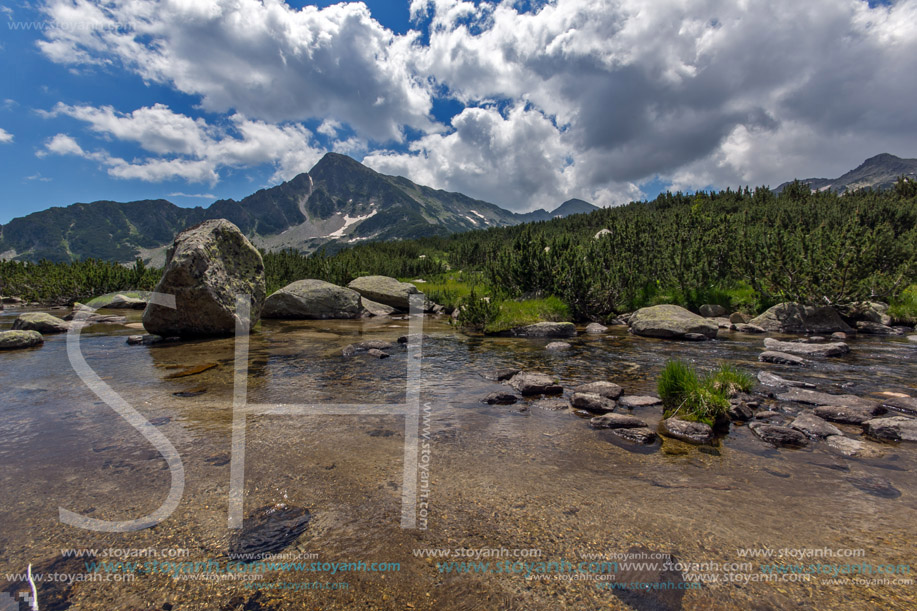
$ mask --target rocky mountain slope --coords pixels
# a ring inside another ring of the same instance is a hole
[[[906,176],[917,180],[917,159],[903,159],[887,153],[883,153],[868,159],[856,168],[835,179],[817,178],[800,179],[800,181],[809,185],[812,190],[817,191],[829,189],[839,192],[851,191],[864,188],[885,189],[892,187],[899,176]],[[775,191],[780,192],[789,182],[780,185]]]
[[[180,230],[209,219],[226,218],[238,226],[257,246],[270,250],[289,248],[310,252],[326,245],[333,249],[366,240],[406,239],[542,220],[597,209],[583,200],[569,200],[552,212],[541,210],[525,214],[513,213],[488,202],[416,184],[406,178],[383,175],[344,155],[328,153],[308,172],[280,185],[259,191],[241,200],[219,200],[208,207],[181,208],[165,200],[147,200],[124,203],[105,201],[56,207],[13,220],[0,228],[0,258],[62,261],[93,258],[131,262],[138,256],[154,264],[162,263],[165,247]]]

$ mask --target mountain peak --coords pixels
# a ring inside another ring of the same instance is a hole
[[[889,153],[881,153],[865,160],[861,166],[879,165],[894,162],[899,162],[903,159]]]
[[[588,213],[598,209],[599,208],[590,203],[577,198],[573,198],[564,202],[551,212],[551,216],[566,216],[574,214]]]

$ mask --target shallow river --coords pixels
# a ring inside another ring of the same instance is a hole
[[[230,339],[144,346],[126,346],[127,327],[85,328],[78,347],[91,369],[163,434],[178,452],[185,480],[177,508],[154,527],[128,532],[99,532],[61,523],[60,508],[97,520],[128,521],[158,510],[171,490],[172,472],[158,450],[83,383],[68,360],[66,335],[48,336],[41,348],[0,353],[0,569],[5,575],[0,610],[30,589],[13,575],[32,567],[41,609],[268,609],[917,609],[917,477],[917,444],[883,445],[880,459],[843,458],[818,441],[801,450],[770,449],[744,426],[736,426],[712,449],[669,441],[641,448],[589,427],[586,418],[550,401],[526,400],[511,406],[484,406],[480,398],[507,387],[486,378],[501,367],[551,373],[566,388],[601,379],[616,382],[629,394],[655,394],[655,380],[667,358],[685,358],[702,370],[727,361],[754,373],[761,369],[816,384],[819,391],[879,398],[884,391],[917,396],[917,345],[900,338],[853,338],[851,355],[800,369],[757,363],[762,337],[730,334],[708,343],[678,343],[632,337],[620,326],[601,336],[577,335],[569,352],[546,352],[547,340],[470,337],[455,331],[443,319],[425,318],[419,366],[419,408],[406,390],[411,357],[400,345],[385,359],[341,356],[342,347],[364,339],[394,340],[408,332],[409,320],[262,322],[249,342],[244,440],[232,445],[235,341]],[[228,528],[232,458],[244,466],[243,531]],[[229,551],[275,551],[287,566],[240,562]],[[655,427],[662,409],[653,406],[632,412]],[[62,550],[96,550],[93,558],[63,558]],[[272,404],[307,404],[284,413],[263,413]],[[0,328],[8,328],[18,311],[0,312]],[[663,582],[669,588],[641,592],[637,584]],[[405,456],[417,456],[418,466],[405,477]],[[431,557],[432,551],[449,549],[452,557]],[[74,581],[48,581],[50,572]]]

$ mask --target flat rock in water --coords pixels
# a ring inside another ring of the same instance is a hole
[[[571,349],[571,344],[564,342],[551,342],[546,345],[546,350],[551,351],[565,351]]]
[[[588,334],[601,334],[607,331],[608,327],[598,323],[591,323],[586,326],[585,331]]]
[[[524,395],[551,394],[561,394],[563,391],[563,387],[556,383],[552,377],[543,374],[535,373],[519,372],[509,380],[509,384],[517,391]]]
[[[894,416],[892,417],[871,419],[863,423],[865,434],[871,437],[885,441],[917,441],[917,419],[901,416]]]
[[[367,355],[380,359],[389,358],[391,355],[388,354],[379,349],[372,348],[367,351]]]
[[[44,334],[64,333],[69,330],[70,324],[62,319],[46,313],[40,312],[27,312],[19,315],[12,325],[12,330],[35,331]]]
[[[853,395],[835,395],[802,388],[789,388],[785,392],[777,394],[776,398],[780,401],[804,403],[820,406],[833,406],[856,407],[867,409],[872,408],[877,406],[878,402]]]
[[[767,350],[809,356],[819,356],[830,357],[841,356],[850,352],[850,348],[845,342],[817,343],[786,342],[770,338],[764,338],[764,345]]]
[[[617,384],[605,381],[597,381],[582,385],[574,389],[574,392],[581,393],[596,394],[609,399],[616,400],[622,395],[623,391],[622,387]]]
[[[597,429],[637,428],[647,426],[645,422],[635,416],[623,414],[609,413],[594,417],[590,420],[590,427]]]
[[[615,406],[615,401],[601,396],[597,394],[583,393],[575,392],[571,398],[571,404],[574,408],[583,409],[592,412],[602,413],[614,410]]]
[[[133,335],[127,337],[127,345],[151,345],[159,343],[165,340],[161,336],[149,334],[142,335]]]
[[[687,421],[676,418],[670,418],[660,421],[659,428],[661,434],[683,441],[694,444],[708,444],[713,440],[714,436],[712,428],[706,424],[698,422]]]
[[[917,416],[917,399],[906,395],[902,396],[886,396],[881,401],[882,405],[888,408],[911,415]]]
[[[246,295],[250,297],[249,323],[252,328],[260,318],[265,296],[265,276],[263,260],[260,253],[234,224],[224,219],[212,219],[181,232],[175,239],[168,251],[163,273],[155,291],[175,297],[175,308],[151,300],[145,308],[142,320],[145,328],[149,333],[164,336],[194,337],[231,335],[235,333],[237,321],[237,295]]]
[[[244,519],[243,528],[231,536],[228,555],[232,558],[251,558],[258,554],[268,554],[282,551],[297,539],[306,530],[312,514],[304,508],[282,504],[270,505],[257,509],[249,516]]]
[[[777,364],[799,366],[803,366],[807,364],[806,360],[796,355],[790,354],[784,352],[770,351],[765,351],[760,354],[758,358],[760,362],[767,362]]]
[[[633,313],[628,320],[631,331],[636,335],[668,339],[683,339],[689,334],[697,334],[702,335],[709,339],[715,338],[718,331],[718,325],[679,306],[673,305],[658,305],[653,307],[642,308]]]
[[[884,455],[880,448],[861,440],[855,439],[840,435],[832,435],[825,439],[826,444],[832,449],[845,456],[864,458],[875,458]]]
[[[751,320],[750,323],[763,328],[767,331],[794,334],[831,333],[837,331],[846,332],[853,331],[841,318],[833,308],[826,306],[806,306],[791,302],[785,302],[772,307],[759,316]]]
[[[517,398],[514,394],[503,391],[499,391],[488,394],[481,402],[492,405],[509,405],[517,402]]]
[[[40,345],[43,343],[43,336],[38,331],[30,330],[9,330],[5,331],[0,331],[0,350],[5,350],[22,349]]]
[[[811,438],[823,438],[833,436],[843,435],[842,431],[833,425],[821,418],[811,413],[806,412],[797,416],[790,426],[802,432]]]
[[[750,420],[754,417],[754,411],[747,405],[743,402],[737,402],[735,403],[731,403],[728,413],[729,418],[734,421],[742,422]]]
[[[373,349],[380,350],[384,350],[393,348],[393,344],[389,342],[380,340],[368,340],[346,346],[342,351],[343,357],[349,357],[362,352],[367,352]]]
[[[621,438],[631,442],[643,445],[649,445],[656,441],[657,435],[653,430],[647,427],[635,427],[631,428],[616,428],[612,429],[612,433]]]
[[[621,396],[618,401],[618,406],[629,409],[661,405],[662,401],[659,397],[651,396],[643,396],[630,395],[626,396]]]
[[[697,341],[695,342],[707,341],[711,338],[704,334],[698,333],[686,333],[682,338],[683,340],[688,341]]]
[[[519,373],[519,369],[507,368],[500,368],[482,375],[487,379],[498,381],[505,381],[510,379],[518,373]]]
[[[816,407],[814,411],[815,415],[828,421],[846,424],[861,424],[879,415],[883,414],[886,410],[880,406],[875,406],[871,408],[857,407],[835,406],[828,405]]]
[[[754,423],[748,426],[754,434],[764,441],[778,447],[788,447],[797,448],[806,446],[808,443],[808,438],[798,430],[788,427],[772,424],[758,423]]]
[[[757,377],[758,381],[765,386],[780,387],[784,387],[788,388],[792,387],[807,388],[815,388],[815,385],[805,382],[790,380],[769,372],[763,370],[758,372]]]
[[[545,337],[572,337],[576,335],[575,325],[570,322],[542,322],[515,328],[508,333],[513,336],[522,337],[538,338]]]
[[[351,289],[342,287],[317,279],[302,279],[289,284],[268,296],[264,303],[262,317],[273,319],[352,319],[360,317],[364,310],[359,293]]]

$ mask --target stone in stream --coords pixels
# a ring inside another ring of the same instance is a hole
[[[814,411],[815,415],[828,421],[845,424],[861,424],[886,412],[885,408],[877,405],[870,408],[827,405],[816,407]]]
[[[842,356],[850,351],[849,346],[843,342],[821,343],[786,342],[770,338],[764,338],[764,345],[767,350],[810,356],[820,356],[831,357]]]
[[[500,368],[482,375],[487,379],[498,381],[504,381],[509,380],[519,372],[519,369],[507,368]]]
[[[68,322],[49,314],[41,312],[27,312],[19,315],[12,325],[12,330],[32,331],[36,331],[43,334],[63,333],[68,331],[70,327]]]
[[[408,345],[411,341],[418,342],[426,342],[432,339],[432,337],[426,334],[418,333],[410,334],[398,337],[396,341],[399,344]]]
[[[765,386],[780,387],[786,387],[815,388],[815,385],[805,382],[791,380],[783,378],[775,374],[763,370],[758,372],[757,377],[758,381]]]
[[[509,405],[517,402],[517,398],[514,394],[503,391],[499,391],[488,394],[481,402],[492,405]]]
[[[572,348],[571,344],[564,342],[551,342],[544,347],[548,351],[564,351],[568,350]]]
[[[366,352],[370,350],[385,350],[393,348],[393,344],[387,341],[375,340],[368,340],[348,345],[341,350],[344,357],[349,357],[359,353]]]
[[[676,418],[663,419],[659,424],[659,432],[664,435],[683,441],[694,444],[707,444],[713,441],[714,435],[712,428],[708,425],[704,423],[688,421]]]
[[[820,406],[836,406],[855,407],[867,409],[871,409],[877,406],[877,402],[873,400],[867,399],[853,395],[835,395],[802,388],[789,388],[784,392],[777,394],[776,399],[780,401],[802,403],[810,404]]]
[[[880,448],[858,439],[854,439],[841,435],[830,435],[825,440],[826,444],[832,449],[845,456],[864,458],[874,458],[884,455]]]
[[[588,324],[585,329],[586,334],[601,334],[606,332],[608,328],[602,324],[593,322]]]
[[[611,412],[616,406],[615,401],[596,394],[583,393],[575,392],[572,396],[570,400],[572,407],[598,413]]]
[[[622,387],[613,383],[605,381],[598,381],[585,384],[575,388],[573,392],[582,393],[596,394],[609,399],[616,400],[622,395],[623,391]]]
[[[728,318],[722,317],[715,317],[708,320],[717,324],[718,328],[727,330],[732,328],[733,324],[729,320]]]
[[[764,441],[778,447],[786,447],[797,448],[806,446],[808,443],[808,438],[804,434],[797,430],[789,427],[772,424],[760,423],[753,423],[748,426],[755,435]]]
[[[590,420],[590,427],[597,429],[636,428],[641,427],[645,428],[647,426],[645,422],[634,416],[625,414],[607,413],[602,415],[594,417]]]
[[[306,530],[312,514],[307,509],[281,503],[258,508],[244,520],[242,529],[231,534],[229,546],[229,557],[235,559],[257,558],[261,555],[279,552],[289,546]]]
[[[398,313],[398,309],[391,306],[373,301],[365,297],[361,297],[361,303],[363,310],[363,315],[368,316],[373,316],[378,317],[387,316]]]
[[[798,415],[790,425],[790,427],[802,432],[811,438],[823,438],[831,436],[843,435],[842,431],[833,425],[821,418],[809,412],[805,412]]]
[[[880,302],[860,301],[836,306],[837,311],[843,320],[850,325],[854,325],[861,321],[872,322],[883,325],[892,325],[892,319],[887,313],[890,305]]]
[[[509,383],[513,388],[524,396],[542,394],[562,394],[563,388],[559,385],[549,376],[537,373],[519,372],[510,379]]]
[[[633,313],[628,321],[632,333],[642,336],[669,339],[682,339],[689,334],[700,334],[711,340],[716,337],[718,330],[718,325],[679,306],[673,305],[658,305],[653,307],[642,308]]]
[[[727,312],[723,306],[716,304],[705,304],[700,306],[699,311],[700,315],[706,318],[713,318],[724,317]]]
[[[621,396],[617,402],[618,406],[628,409],[647,407],[651,407],[662,404],[660,397],[650,396],[641,396],[629,395],[627,396]]]
[[[43,344],[43,336],[38,331],[30,330],[8,330],[6,331],[0,331],[0,350],[8,350],[29,348]]]
[[[809,362],[799,356],[783,352],[771,351],[766,351],[759,354],[758,361],[776,364],[799,366],[804,366]]]
[[[858,332],[863,334],[880,335],[903,335],[903,331],[879,323],[868,321],[860,321],[856,323]]]
[[[917,343],[917,335],[909,335],[907,338],[909,342]]]
[[[356,278],[348,284],[348,288],[355,290],[364,298],[407,312],[410,308],[410,301],[411,295],[422,294],[414,284],[399,281],[390,277],[374,275]]]
[[[235,333],[237,314],[237,296],[241,294],[250,297],[250,328],[259,320],[265,296],[265,276],[263,260],[259,252],[234,224],[224,219],[213,219],[181,232],[168,250],[163,275],[156,288],[156,292],[175,296],[175,309],[151,301],[143,312],[143,324],[148,333],[165,336],[195,337],[229,335]]]
[[[847,481],[860,490],[874,496],[891,499],[901,497],[901,492],[890,482],[884,478],[876,476],[861,476],[859,477],[848,477]]]
[[[680,611],[683,607],[683,599],[686,592],[690,591],[679,568],[686,565],[675,556],[641,546],[635,546],[628,549],[624,557],[649,560],[645,561],[625,562],[616,565],[616,571],[612,572],[609,578],[617,587],[609,589],[624,605],[637,611]]]
[[[145,334],[141,335],[129,335],[126,343],[129,345],[153,345],[161,342],[165,340],[161,336],[149,334]]]
[[[735,312],[729,316],[730,323],[738,325],[741,324],[748,324],[752,318],[748,315],[741,312]]]
[[[657,435],[653,430],[648,427],[635,427],[631,428],[615,428],[611,429],[612,434],[631,442],[643,445],[648,445],[653,443],[657,440]]]
[[[698,333],[686,333],[682,338],[683,340],[688,341],[694,341],[698,342],[703,341],[707,341],[711,338],[704,334]]]
[[[730,402],[730,407],[727,414],[732,421],[742,422],[750,420],[754,417],[754,411],[744,402],[740,401]]]
[[[772,307],[759,316],[749,322],[770,332],[797,334],[828,333],[839,331],[847,333],[854,331],[841,318],[833,308],[826,306],[807,306],[791,302],[785,302]]]
[[[917,441],[917,419],[901,416],[892,416],[894,417],[876,418],[868,420],[863,423],[865,434],[870,437],[884,441]]]
[[[545,337],[572,337],[576,335],[575,325],[570,322],[542,322],[512,329],[508,333],[513,336],[520,337],[540,338]]]
[[[380,359],[388,358],[391,356],[387,353],[386,353],[379,349],[371,348],[366,353],[370,356]]]
[[[289,284],[270,295],[265,301],[262,313],[262,318],[279,319],[348,319],[359,318],[364,310],[359,293],[351,289],[342,287],[318,279],[303,279]]]
[[[885,407],[913,416],[917,416],[917,399],[906,395],[900,394],[882,393],[886,396],[881,400],[881,404]]]

